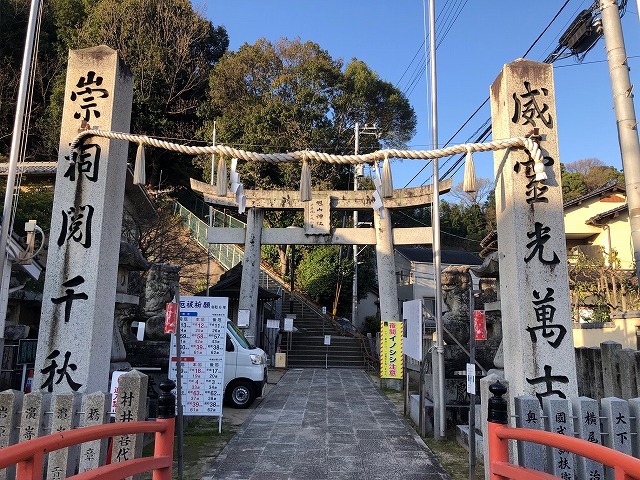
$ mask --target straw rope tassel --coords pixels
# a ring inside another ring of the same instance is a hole
[[[474,162],[472,156],[472,152],[471,148],[467,148],[467,151],[465,161],[465,167],[463,181],[463,192],[473,192],[477,191],[475,169]]]
[[[530,156],[534,159],[534,171],[536,175],[535,178],[536,181],[540,181],[548,179],[545,169],[544,161],[542,153],[538,143],[529,138],[525,138],[525,146],[529,151]]]
[[[216,184],[216,193],[218,196],[227,197],[227,168],[226,161],[224,156],[220,156],[218,162]]]
[[[139,142],[136,156],[133,177],[133,182],[135,185],[146,184],[146,172],[144,144]]]
[[[381,180],[382,182],[380,192],[383,198],[393,198],[393,184],[389,158],[388,155],[385,155],[382,172],[382,176]]]
[[[303,160],[301,172],[300,189],[300,200],[306,202],[311,201],[312,197],[311,184],[311,175],[309,166],[307,160],[306,155]]]

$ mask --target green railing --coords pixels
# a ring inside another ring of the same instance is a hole
[[[176,201],[174,203],[174,213],[181,217],[185,226],[191,231],[193,237],[205,250],[209,249],[211,257],[218,261],[228,271],[243,260],[243,250],[236,245],[224,244],[208,244],[208,233],[209,225],[194,214],[180,203]],[[213,225],[219,227],[223,227],[245,228],[246,224],[230,216],[219,210],[213,209]]]

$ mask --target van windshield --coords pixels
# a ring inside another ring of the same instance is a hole
[[[248,341],[241,331],[236,325],[229,321],[228,320],[227,325],[228,329],[231,334],[243,348],[248,349],[254,348]]]

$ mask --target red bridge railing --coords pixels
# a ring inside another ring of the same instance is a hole
[[[549,446],[570,452],[593,460],[613,469],[615,480],[640,480],[640,460],[620,452],[604,446],[564,435],[545,431],[521,428],[512,428],[507,426],[507,407],[506,400],[500,397],[506,393],[506,387],[498,382],[490,386],[490,390],[495,396],[489,399],[488,434],[489,462],[490,480],[500,480],[513,478],[520,480],[556,480],[561,478],[551,474],[509,463],[508,440],[526,441]]]
[[[81,428],[40,437],[4,448],[0,452],[0,470],[16,464],[16,478],[22,480],[41,480],[43,476],[43,460],[46,453],[85,442],[121,435],[156,432],[154,457],[144,457],[106,465],[67,478],[75,480],[99,479],[104,480],[117,480],[136,474],[153,471],[153,480],[171,480],[172,470],[175,417],[175,396],[170,392],[175,386],[174,382],[168,381],[161,384],[162,393],[159,398],[158,417],[156,421],[122,422]]]

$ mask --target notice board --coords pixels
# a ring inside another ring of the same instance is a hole
[[[179,308],[179,333],[181,341],[181,387],[183,415],[212,416],[221,416],[224,385],[224,375],[228,310],[228,298],[208,297],[188,297],[180,297]],[[175,381],[177,376],[176,357],[176,335],[171,334],[169,377]]]

